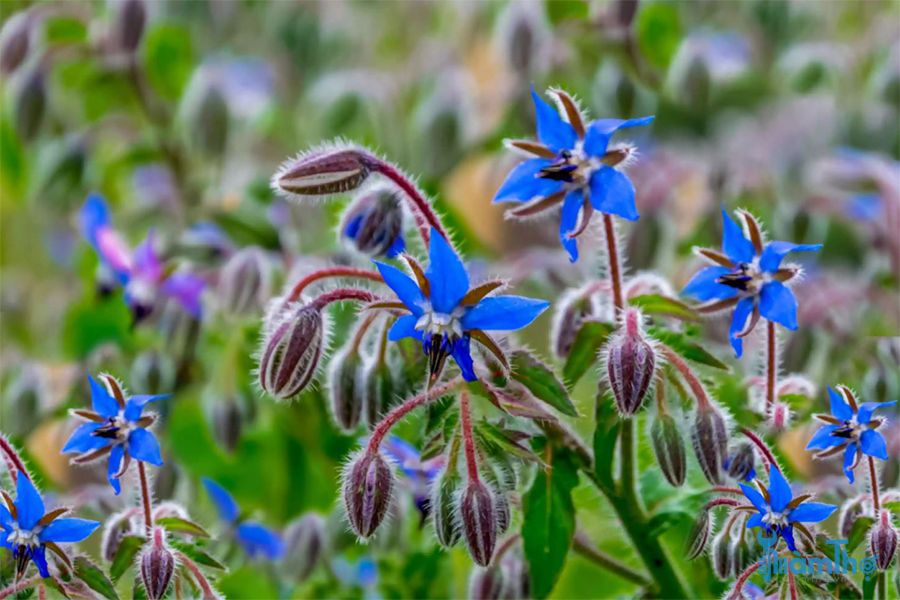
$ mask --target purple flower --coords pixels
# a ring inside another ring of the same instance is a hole
[[[104,198],[93,192],[88,197],[79,214],[79,224],[82,235],[90,243],[97,253],[102,266],[112,272],[119,283],[125,287],[125,298],[138,320],[151,312],[158,295],[175,299],[191,316],[200,317],[202,310],[200,298],[205,285],[204,280],[193,274],[185,272],[166,273],[154,248],[154,236],[152,232],[132,252],[118,233],[112,228],[109,208]]]
[[[143,410],[147,403],[168,398],[171,394],[161,395],[137,395],[129,397],[127,401],[119,383],[111,375],[100,375],[107,387],[100,384],[89,374],[93,411],[74,410],[72,414],[87,421],[74,431],[62,449],[62,453],[79,453],[72,461],[77,464],[83,464],[109,456],[108,478],[117,496],[121,491],[120,477],[129,469],[131,458],[157,466],[163,465],[158,441],[149,428],[155,421],[156,416],[152,414],[144,415]]]
[[[737,358],[742,355],[742,341],[754,328],[761,316],[790,330],[797,329],[797,299],[785,283],[799,274],[799,268],[781,267],[782,259],[790,252],[819,250],[821,245],[804,245],[781,241],[774,241],[763,245],[761,232],[754,218],[746,212],[742,212],[750,234],[749,240],[739,225],[733,221],[723,207],[722,212],[724,224],[722,252],[699,248],[699,253],[715,265],[705,268],[695,275],[683,290],[684,294],[712,303],[700,308],[701,312],[710,312],[734,307],[729,336]]]
[[[570,96],[560,90],[552,90],[562,107],[559,112],[540,98],[532,88],[532,95],[536,112],[538,142],[507,141],[507,144],[535,156],[526,160],[513,169],[494,197],[494,202],[525,202],[538,199],[534,204],[510,212],[515,216],[529,216],[563,203],[559,233],[561,242],[573,263],[579,257],[575,237],[584,231],[594,210],[634,221],[639,218],[635,203],[635,190],[633,184],[621,170],[634,157],[635,149],[628,145],[609,150],[609,142],[617,130],[650,124],[652,116],[629,120],[601,119],[591,122],[585,126],[579,109]],[[579,214],[582,222],[578,228]]]
[[[280,537],[272,530],[258,523],[243,519],[239,508],[233,497],[221,486],[209,478],[203,477],[202,481],[217,509],[220,519],[234,529],[236,540],[250,557],[263,556],[270,560],[277,560],[284,552],[284,545]]]
[[[852,392],[844,386],[838,386],[839,393],[830,388],[831,415],[817,414],[816,418],[826,423],[811,437],[806,450],[822,450],[816,457],[828,457],[844,451],[844,471],[850,482],[854,483],[854,470],[864,455],[888,461],[886,441],[883,435],[876,430],[884,422],[881,418],[872,419],[875,410],[895,405],[898,401],[880,402],[868,402],[858,405]]]
[[[776,534],[784,539],[790,551],[795,551],[793,528],[795,524],[822,522],[836,510],[838,506],[814,502],[806,502],[810,495],[794,497],[790,486],[778,468],[773,465],[770,471],[770,481],[768,489],[759,484],[759,490],[744,483],[739,484],[742,491],[758,512],[748,519],[746,528],[764,527],[769,535],[774,530]]]

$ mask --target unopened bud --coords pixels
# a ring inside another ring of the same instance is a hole
[[[271,296],[272,274],[272,267],[264,252],[260,248],[250,247],[236,252],[227,262],[222,269],[218,286],[218,297],[223,310],[230,315],[256,314],[263,309]]]
[[[691,429],[691,437],[694,450],[702,470],[708,481],[714,485],[720,485],[722,481],[721,469],[727,456],[727,445],[728,441],[726,424],[724,418],[715,407],[710,405],[698,408]]]
[[[731,541],[726,534],[728,529],[727,527],[716,535],[712,542],[710,553],[713,570],[719,580],[725,580],[729,578],[732,568],[732,562]]]
[[[394,483],[394,474],[386,459],[381,454],[364,452],[349,462],[344,472],[344,482],[342,490],[343,500],[349,523],[356,534],[363,539],[371,537],[377,530],[384,518],[389,507]]]
[[[41,419],[41,380],[37,367],[30,365],[25,365],[14,381],[8,386],[4,403],[0,412],[0,416],[3,420],[5,431],[10,434],[24,437],[34,430],[39,424]]]
[[[656,364],[655,352],[653,348],[644,338],[640,330],[640,314],[635,310],[629,310],[626,314],[625,332],[617,336],[610,342],[607,353],[607,372],[608,380],[618,408],[622,414],[628,416],[633,415],[639,410],[648,391],[653,378]]]
[[[315,374],[323,347],[324,333],[323,313],[316,307],[295,305],[287,308],[274,321],[270,322],[259,365],[259,380],[263,391],[278,399],[289,399],[300,393],[311,381]]]
[[[881,571],[885,571],[889,569],[896,553],[898,542],[898,534],[891,522],[890,512],[886,510],[882,510],[879,515],[879,522],[871,529],[870,544],[871,553],[875,558],[877,567]]]
[[[120,6],[113,39],[114,44],[116,49],[124,52],[131,53],[137,49],[144,31],[146,20],[146,6],[144,0],[125,0]]]
[[[489,565],[492,559],[497,537],[498,523],[495,499],[490,489],[480,481],[470,481],[463,490],[459,502],[459,512],[463,533],[470,555],[476,564],[485,567]]]
[[[458,512],[456,500],[462,480],[454,470],[447,468],[440,473],[432,482],[430,506],[431,506],[434,530],[439,543],[445,548],[449,549],[459,541],[461,533],[457,518]]]
[[[139,389],[142,393],[153,394],[159,394],[171,389],[175,386],[176,372],[176,366],[171,358],[167,354],[152,350],[141,353],[136,357],[132,366],[130,380],[135,389]]]
[[[504,584],[502,597],[508,600],[518,600],[530,598],[531,581],[527,563],[524,558],[520,549],[513,549],[505,554],[502,561],[503,574],[504,574],[503,582]]]
[[[318,150],[314,150],[283,163],[273,178],[271,184],[276,191],[288,197],[318,197],[332,195],[356,189],[367,179],[371,172],[370,160],[362,150],[352,147],[329,146]]]
[[[364,395],[363,410],[366,424],[370,429],[374,428],[399,395],[397,390],[393,372],[387,363],[374,360],[366,368],[364,374]]]
[[[791,411],[789,405],[780,401],[776,401],[772,406],[769,415],[769,423],[772,429],[776,431],[781,431],[789,427],[791,420]]]
[[[243,419],[243,412],[239,403],[236,398],[230,396],[215,402],[213,409],[213,428],[217,441],[229,452],[233,452],[236,448],[240,439]]]
[[[315,513],[308,513],[288,525],[284,533],[284,538],[286,550],[281,567],[282,571],[298,583],[305,581],[311,574],[317,565],[323,553],[325,546],[325,521],[321,516]]]
[[[731,541],[731,575],[735,577],[739,576],[754,562],[756,558],[753,553],[749,540],[753,539],[746,535],[737,535]],[[754,538],[753,545],[757,545]]]
[[[677,421],[670,414],[659,414],[652,422],[650,431],[653,449],[661,469],[668,482],[673,486],[678,487],[684,483],[686,474],[686,454],[684,444]]]
[[[860,498],[856,498],[845,503],[841,508],[838,521],[838,529],[842,539],[849,539],[851,533],[857,518],[863,514],[864,509]]]
[[[402,239],[403,223],[403,214],[400,193],[392,188],[384,187],[366,191],[351,204],[341,228],[341,236],[354,246],[358,251],[369,256],[395,256],[404,250],[404,244]]]
[[[688,560],[693,560],[700,556],[704,551],[708,542],[712,529],[712,520],[709,511],[704,508],[700,514],[694,524],[687,538],[687,543],[685,549],[685,553]]]
[[[10,16],[0,31],[0,71],[6,76],[16,70],[24,62],[30,46],[31,15],[26,10]]]
[[[555,312],[551,336],[551,342],[554,352],[561,358],[568,357],[578,333],[586,319],[595,315],[595,306],[593,300],[589,297],[584,295],[581,290],[572,290],[564,295]]]
[[[194,142],[199,150],[210,157],[219,157],[224,153],[227,144],[230,119],[228,105],[222,90],[216,82],[210,81],[205,83],[200,96],[193,107],[192,124]]]
[[[165,542],[165,533],[163,528],[157,527],[152,530],[150,542],[141,555],[139,563],[141,576],[149,600],[159,600],[164,596],[174,573],[175,563],[175,558],[173,554],[168,548]]]
[[[469,581],[468,596],[469,600],[497,600],[502,597],[504,589],[504,574],[502,569],[498,566],[491,566],[486,568],[476,567],[472,570]]]
[[[363,395],[362,366],[362,360],[358,352],[353,347],[342,351],[333,359],[329,369],[329,405],[335,422],[344,432],[351,432],[358,427],[362,412],[364,400]]]
[[[742,443],[738,447],[723,465],[727,470],[729,476],[740,481],[751,479],[755,476],[755,453],[753,447],[750,443]]]
[[[46,105],[46,96],[45,77],[42,69],[38,66],[24,78],[15,96],[14,106],[16,122],[15,121],[16,131],[22,140],[29,141],[33,139],[38,132],[43,119]]]
[[[497,524],[498,535],[502,535],[506,533],[510,526],[512,518],[511,507],[508,495],[499,491],[495,496],[495,509]]]
[[[101,545],[101,554],[106,561],[111,562],[114,560],[124,537],[134,532],[134,528],[128,511],[111,516],[103,526]]]

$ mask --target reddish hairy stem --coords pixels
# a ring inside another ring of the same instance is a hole
[[[217,596],[206,578],[194,562],[183,553],[179,551],[176,555],[181,563],[185,565],[189,569],[196,580],[203,593],[204,600],[211,600],[216,598]]]
[[[798,594],[795,579],[793,574],[789,569],[788,574],[788,584],[790,595],[791,600],[798,600]]]
[[[740,489],[731,487],[723,486],[714,486],[708,491],[718,493],[727,493],[741,495],[744,493]]]
[[[499,564],[498,562],[507,551],[520,539],[521,535],[517,533],[512,535],[503,542],[497,549],[492,560],[492,563]]]
[[[706,409],[710,407],[710,401],[700,381],[691,369],[674,350],[663,344],[659,345],[668,360],[681,374],[687,382],[697,401],[698,407]]]
[[[706,510],[714,508],[718,506],[730,506],[734,507],[741,506],[741,504],[739,501],[729,498],[717,498],[709,501],[705,506]]]
[[[624,307],[619,259],[615,234],[615,226],[611,215],[604,213],[603,216],[608,257],[610,272],[610,277],[613,293],[614,304],[617,311],[621,311]]]
[[[460,400],[460,411],[467,470],[470,482],[478,482],[479,478],[472,427],[468,394],[464,391],[461,395]]]
[[[767,365],[767,381],[766,398],[767,406],[771,407],[775,399],[775,392],[777,364],[776,347],[776,336],[775,323],[768,320],[767,325],[768,348]]]
[[[339,288],[328,292],[324,293],[313,300],[311,304],[320,310],[329,304],[334,302],[348,300],[354,300],[366,302],[371,302],[382,299],[370,291],[353,288]]]
[[[427,200],[414,184],[410,181],[398,170],[393,166],[371,155],[369,157],[373,162],[372,169],[394,182],[405,194],[411,203],[420,233],[426,246],[430,244],[430,228],[435,228],[449,243],[449,238],[440,220]]]
[[[457,377],[447,382],[410,398],[389,412],[376,427],[369,440],[367,447],[367,452],[373,454],[377,452],[383,439],[390,429],[406,415],[413,410],[441,396],[461,382],[461,377]]]
[[[38,574],[14,584],[0,591],[0,599],[6,598],[24,590],[38,582],[41,578],[39,574]]]
[[[733,594],[739,594],[743,586],[753,573],[757,572],[759,568],[759,562],[754,562],[739,576],[735,583]]]
[[[873,503],[876,512],[880,510],[879,488],[874,458],[869,455],[868,462],[871,482]]]
[[[145,466],[142,461],[138,461],[138,469],[141,488],[144,518],[146,533],[149,539],[153,526],[152,506]]]
[[[760,437],[752,431],[745,427],[741,427],[740,430],[760,451],[772,466],[780,472],[782,472],[771,451]]]
[[[0,435],[0,447],[5,461],[10,472],[13,483],[17,483],[17,473],[21,472],[25,475],[27,479],[33,482],[33,479],[27,470],[21,458],[4,435]]]
[[[379,273],[372,271],[350,267],[332,267],[316,271],[304,277],[295,285],[286,301],[296,301],[300,299],[303,291],[311,284],[322,279],[342,277],[361,279],[384,283],[383,279]]]

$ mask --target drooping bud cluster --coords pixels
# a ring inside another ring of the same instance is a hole
[[[728,432],[725,420],[721,413],[712,405],[698,407],[691,426],[691,438],[694,450],[702,470],[708,481],[714,485],[720,485],[722,481],[722,468],[727,457]]]
[[[613,338],[608,345],[606,355],[606,367],[608,382],[612,391],[619,411],[626,416],[634,415],[640,408],[648,392],[655,373],[656,359],[654,348],[641,332],[640,313],[635,309],[628,309],[625,314],[625,324],[624,331]]]
[[[371,160],[363,150],[350,146],[327,145],[284,162],[274,176],[271,183],[273,189],[284,196],[293,199],[328,196],[352,190],[358,187],[368,178],[372,171]]]
[[[403,211],[399,190],[385,186],[379,186],[365,191],[357,197],[349,207],[341,227],[341,237],[350,245],[360,252],[370,257],[383,256],[393,257],[404,250],[403,234]]]
[[[495,497],[490,488],[481,481],[470,480],[463,490],[458,502],[459,518],[462,525],[462,532],[470,555],[476,564],[486,568],[491,562],[498,535],[498,517]]]
[[[896,529],[891,522],[891,514],[889,510],[883,509],[879,513],[877,523],[872,527],[870,535],[870,550],[872,555],[876,557],[876,565],[880,571],[885,571],[889,569],[895,556],[898,544],[898,534]]]
[[[662,471],[668,482],[675,487],[679,487],[684,483],[686,474],[686,454],[679,424],[674,417],[668,414],[659,414],[651,421],[650,436],[655,455]]]
[[[286,550],[281,565],[282,572],[298,583],[302,583],[310,576],[322,557],[326,545],[325,520],[317,513],[307,513],[288,525],[284,533],[284,538]]]
[[[264,326],[266,330],[259,365],[259,380],[261,388],[267,393],[277,399],[289,399],[300,393],[313,379],[324,346],[325,334],[325,325],[322,311],[317,306],[306,306],[294,303],[282,307],[276,302],[272,315]]]
[[[165,529],[156,526],[151,533],[151,539],[141,554],[139,561],[141,578],[149,600],[158,600],[164,597],[174,572],[176,564],[175,558],[172,552],[168,547],[165,540]]]
[[[218,287],[218,298],[224,312],[230,315],[256,314],[263,309],[271,297],[272,273],[272,265],[261,248],[249,247],[240,250],[230,257],[221,271]]]
[[[365,451],[352,459],[346,466],[343,473],[342,497],[347,516],[352,529],[360,538],[367,539],[375,533],[387,513],[390,503],[395,477],[392,469],[385,457],[379,453]]]

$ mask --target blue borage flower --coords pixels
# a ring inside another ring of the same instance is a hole
[[[807,502],[811,495],[805,494],[795,498],[789,484],[776,466],[772,465],[769,475],[770,482],[767,489],[758,479],[756,482],[758,489],[743,483],[738,484],[744,494],[758,512],[748,519],[746,528],[764,527],[768,536],[774,531],[784,539],[790,551],[796,550],[792,529],[797,526],[805,530],[803,523],[818,523],[830,516],[838,506],[814,502]]]
[[[816,418],[826,423],[812,437],[806,448],[808,450],[823,450],[816,454],[816,458],[824,458],[844,452],[844,471],[850,482],[854,483],[854,470],[864,455],[888,461],[886,440],[877,430],[885,421],[880,418],[872,418],[875,410],[895,405],[898,401],[878,402],[867,402],[859,405],[852,391],[844,386],[837,386],[838,392],[830,388],[831,415],[817,414]]]
[[[49,576],[46,550],[50,549],[69,565],[71,561],[58,544],[79,542],[85,539],[100,526],[99,522],[75,518],[58,518],[69,510],[62,508],[46,512],[43,500],[35,487],[26,474],[19,472],[17,479],[17,497],[15,501],[5,492],[1,492],[5,503],[0,503],[0,547],[11,550],[17,565],[17,572],[20,576],[25,571],[29,560],[33,560],[41,576],[45,578]]]
[[[152,232],[132,251],[113,227],[109,208],[104,198],[93,192],[88,197],[79,214],[79,226],[83,236],[97,252],[102,267],[111,273],[117,282],[125,287],[125,299],[137,318],[142,318],[151,312],[158,291],[164,296],[175,299],[187,312],[196,317],[201,316],[202,310],[200,299],[205,285],[204,280],[189,272],[168,273],[164,270],[154,247],[154,236]]]
[[[734,222],[723,207],[722,212],[724,225],[722,252],[703,248],[697,249],[698,253],[716,265],[700,270],[684,288],[683,293],[709,303],[698,308],[703,314],[734,308],[729,337],[737,358],[742,355],[742,339],[751,333],[761,316],[790,330],[797,329],[797,301],[793,292],[784,284],[800,274],[799,267],[781,267],[782,260],[790,252],[819,250],[822,245],[804,245],[781,241],[774,241],[764,245],[761,231],[755,217],[744,211],[738,211],[744,219],[750,239],[746,237],[741,227]]]
[[[384,302],[369,304],[370,308],[403,309],[412,313],[399,317],[389,331],[389,340],[395,341],[412,336],[422,342],[424,350],[429,357],[429,371],[432,382],[441,374],[447,355],[454,357],[466,381],[477,381],[469,344],[473,338],[490,351],[507,367],[506,358],[495,341],[484,331],[511,331],[521,329],[529,324],[549,306],[549,302],[516,296],[487,296],[505,284],[501,281],[491,281],[470,289],[469,277],[459,256],[437,230],[432,229],[429,253],[430,264],[426,272],[411,256],[403,255],[415,276],[415,281],[395,267],[379,262],[375,263],[386,284],[395,292],[401,302]]]
[[[157,466],[162,466],[159,443],[149,428],[156,420],[156,414],[142,414],[146,404],[167,398],[171,395],[135,395],[127,399],[118,381],[110,375],[99,375],[105,387],[89,375],[93,411],[73,410],[72,414],[87,421],[73,432],[63,448],[61,453],[80,453],[72,462],[78,464],[85,464],[109,455],[108,478],[117,496],[121,491],[120,477],[127,471],[132,458]]]
[[[635,188],[622,170],[635,156],[635,148],[628,144],[609,150],[609,141],[617,130],[650,124],[652,116],[629,120],[601,119],[585,124],[580,110],[573,99],[562,90],[550,90],[561,106],[559,112],[539,97],[532,87],[532,96],[535,107],[539,142],[507,140],[506,144],[536,157],[525,161],[512,170],[494,197],[494,202],[527,202],[537,199],[533,204],[510,211],[511,216],[525,217],[542,212],[558,204],[563,203],[559,233],[561,243],[574,263],[579,256],[575,238],[585,230],[595,209],[631,221],[640,218],[635,204]]]
[[[245,520],[234,498],[221,486],[205,476],[202,481],[216,507],[219,517],[230,527],[234,528],[235,538],[247,554],[252,558],[262,556],[270,560],[277,560],[284,552],[284,546],[280,537],[270,529],[256,522]]]

